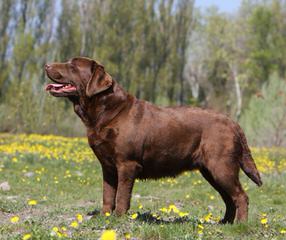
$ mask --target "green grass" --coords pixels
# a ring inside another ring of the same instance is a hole
[[[286,193],[285,189],[286,177],[285,173],[263,175],[264,184],[261,188],[257,187],[241,173],[241,180],[250,198],[249,219],[248,223],[229,225],[219,225],[215,221],[224,214],[224,205],[218,194],[211,187],[197,172],[184,174],[174,179],[164,179],[157,181],[137,181],[134,188],[131,208],[128,215],[121,217],[96,215],[93,219],[88,219],[86,214],[95,209],[100,210],[102,202],[102,179],[100,166],[97,161],[74,161],[72,152],[64,156],[58,156],[57,159],[41,157],[43,155],[24,151],[13,153],[9,153],[2,149],[0,153],[0,183],[7,181],[12,188],[8,191],[0,191],[0,239],[21,239],[26,233],[30,233],[33,239],[55,239],[59,237],[51,235],[53,227],[66,227],[67,238],[74,239],[98,239],[106,228],[116,230],[117,239],[124,239],[124,234],[129,233],[133,239],[285,239],[286,234],[280,233],[281,229],[286,229]],[[40,137],[34,140],[29,139],[29,145],[38,144],[50,147],[52,151],[57,148],[63,148],[67,144],[64,140],[61,145],[56,142],[61,140],[39,140]],[[0,135],[0,146],[12,144],[12,142],[28,143],[18,136]],[[180,211],[189,213],[188,217],[180,217],[176,212],[166,213],[159,210],[172,204],[176,205]],[[87,141],[83,139],[71,145],[73,149],[87,149]],[[77,228],[73,228],[69,225],[74,221],[77,214],[81,214],[84,218]],[[213,216],[209,222],[200,223],[210,212]],[[266,214],[268,222],[266,226],[261,223],[262,214]],[[9,221],[14,215],[20,218],[19,222],[13,224]],[[33,206],[27,205],[30,199],[37,200],[37,205]],[[139,213],[136,219],[131,219],[132,213]],[[202,234],[199,234],[199,225],[203,226]]]

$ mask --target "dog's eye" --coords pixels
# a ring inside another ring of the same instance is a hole
[[[69,65],[70,70],[74,73],[77,71],[76,66],[72,64]]]

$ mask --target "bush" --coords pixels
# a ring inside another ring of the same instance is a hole
[[[261,91],[252,97],[249,103],[248,108],[244,111],[240,122],[245,131],[249,141],[251,145],[262,146],[286,146],[286,84],[285,80],[280,78],[277,74],[273,74],[270,78],[268,83],[263,85]]]
[[[37,87],[31,83],[34,81],[24,81],[26,82],[18,83],[14,82],[9,88],[5,95],[5,99],[0,105],[0,123],[1,121],[0,130],[2,132],[14,132],[18,133],[20,132],[31,133],[52,134],[70,136],[74,136],[83,135],[83,127],[81,125],[80,121],[73,112],[71,103],[67,103],[65,99],[56,99],[44,91],[44,87],[40,83]]]

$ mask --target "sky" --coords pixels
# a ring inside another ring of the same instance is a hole
[[[232,13],[239,9],[239,8],[241,1],[242,0],[196,0],[195,2],[195,6],[201,8],[202,10],[207,8],[211,6],[217,6],[219,10],[223,12]]]

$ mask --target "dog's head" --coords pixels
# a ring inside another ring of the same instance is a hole
[[[76,57],[64,63],[50,63],[45,65],[45,70],[48,77],[55,83],[49,84],[46,86],[46,90],[50,92],[53,96],[60,97],[80,97],[82,96],[91,97],[106,90],[111,87],[113,81],[111,76],[107,73],[105,71],[103,66],[95,61],[91,59],[83,57]]]

